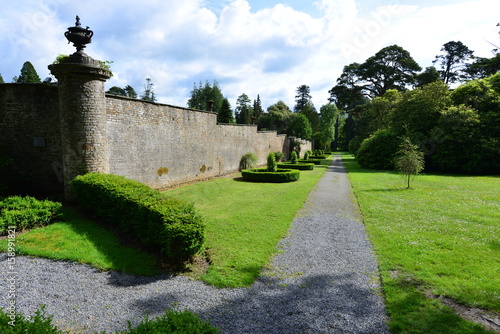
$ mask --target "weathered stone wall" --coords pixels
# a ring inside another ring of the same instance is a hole
[[[107,95],[104,99],[106,111],[105,130],[97,133],[93,122],[87,123],[85,116],[80,127],[89,129],[89,136],[105,134],[109,157],[109,172],[137,180],[156,188],[163,188],[192,181],[205,179],[237,171],[241,157],[248,152],[254,153],[259,159],[259,164],[265,164],[269,152],[282,151],[288,154],[289,142],[286,136],[271,132],[258,132],[255,125],[216,124],[216,114],[184,108]],[[13,159],[13,167],[26,182],[28,193],[63,194],[63,154],[61,134],[60,104],[57,86],[38,84],[0,84],[0,148],[5,155]],[[302,145],[302,152],[311,148],[309,141]],[[63,136],[72,135],[67,131],[63,131]],[[80,122],[76,118],[72,128]],[[78,84],[71,89],[80,89]]]
[[[108,138],[110,153],[110,173],[127,176],[156,188],[166,187],[182,183],[221,175],[238,170],[240,159],[245,153],[252,152],[258,157],[260,164],[265,164],[268,153],[274,151],[287,151],[289,146],[285,137],[274,132],[257,132],[256,126],[244,125],[216,124],[216,114],[167,105],[146,102],[107,95],[108,123]]]
[[[44,194],[62,193],[62,163],[61,140],[59,114],[58,87],[40,84],[0,84],[0,154],[12,158],[12,169],[17,172],[13,175],[8,175],[8,183],[15,183],[20,192],[27,192],[35,194]]]

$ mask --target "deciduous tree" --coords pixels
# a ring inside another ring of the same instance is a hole
[[[413,178],[419,174],[424,168],[424,156],[423,152],[419,150],[418,146],[411,142],[410,138],[405,137],[400,145],[400,149],[396,158],[395,163],[396,170],[403,176],[406,181],[407,185],[407,189],[411,189],[410,182]]]
[[[251,101],[247,95],[243,93],[237,98],[235,112],[236,123],[239,124],[252,124],[253,122],[253,109],[251,105]]]

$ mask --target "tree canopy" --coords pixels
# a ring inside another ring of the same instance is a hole
[[[312,134],[312,130],[311,125],[307,117],[300,113],[294,115],[292,120],[287,130],[287,135],[296,137],[307,140],[311,138]]]
[[[455,82],[460,81],[463,76],[462,72],[465,68],[465,65],[468,60],[472,59],[473,55],[473,51],[469,49],[466,45],[459,41],[451,41],[443,45],[441,49],[442,54],[435,57],[433,63],[440,62],[441,70],[439,71],[441,78],[446,84]]]
[[[294,112],[302,112],[305,107],[309,104],[312,98],[310,94],[310,87],[306,85],[300,85],[296,90],[296,94],[295,99],[296,103],[294,108]]]
[[[342,109],[353,105],[353,101],[362,101],[364,97],[372,98],[383,95],[388,89],[395,89],[403,91],[414,84],[416,75],[422,69],[411,56],[409,52],[397,45],[393,45],[384,48],[361,64],[355,63],[345,66],[342,74],[337,80],[337,85],[330,90],[330,101],[334,103]]]
[[[253,122],[253,110],[250,99],[247,95],[243,93],[238,98],[236,102],[235,115],[237,125],[238,124],[252,124]]]
[[[232,110],[229,102],[227,98],[224,98],[222,104],[220,112],[217,115],[217,121],[220,123],[234,123],[233,111]]]
[[[221,110],[224,97],[218,84],[215,80],[211,86],[207,80],[204,87],[200,81],[198,88],[194,83],[194,87],[191,92],[191,96],[187,102],[188,107],[191,108],[201,110],[208,110],[208,101],[214,101],[212,112],[219,113],[220,109]]]

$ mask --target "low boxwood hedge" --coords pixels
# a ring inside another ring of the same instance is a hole
[[[198,253],[203,248],[204,238],[204,226],[201,216],[196,213],[192,204],[165,195],[137,181],[131,180],[124,177],[111,174],[89,173],[78,177],[73,180],[72,185],[75,198],[80,204],[110,224],[118,226],[122,231],[133,234],[143,243],[156,249],[170,258],[183,261]]]
[[[306,160],[304,159],[300,159],[299,158],[298,163],[313,163],[315,165],[320,165],[323,160],[324,159],[310,159]]]
[[[279,169],[275,172],[268,172],[266,168],[255,168],[257,169],[243,170],[241,171],[243,179],[247,181],[258,182],[280,183],[297,181],[300,176],[300,171],[296,169]]]
[[[284,169],[288,169],[307,170],[313,170],[315,165],[313,164],[315,163],[300,163],[294,164],[290,162],[285,162],[283,163],[278,163],[278,168]]]
[[[58,202],[54,202],[47,200],[38,200],[35,198],[28,196],[24,197],[18,196],[12,196],[4,199],[0,199],[0,235],[6,234],[9,226],[14,226],[17,231],[45,226],[51,223],[58,217],[62,204]]]

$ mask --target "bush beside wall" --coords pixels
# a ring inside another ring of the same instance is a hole
[[[131,233],[147,246],[151,246],[170,258],[178,260],[185,260],[193,256],[202,249],[204,241],[204,226],[201,216],[196,213],[193,205],[167,196],[139,182],[111,174],[90,173],[77,177],[73,180],[72,185],[76,200],[83,206],[110,224],[118,226],[124,232]]]

